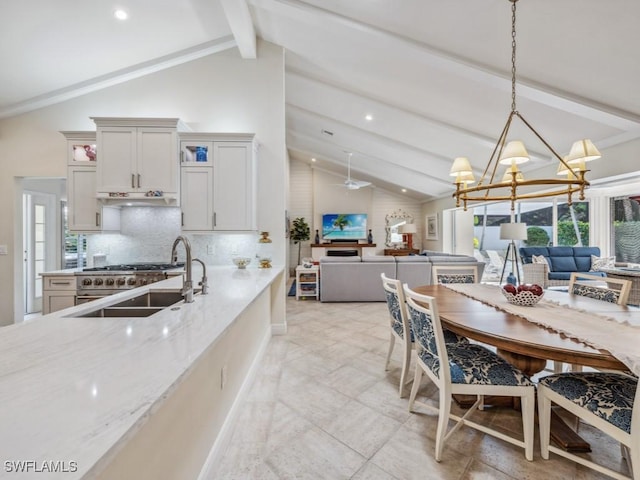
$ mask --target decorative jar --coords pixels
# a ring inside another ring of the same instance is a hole
[[[259,262],[259,268],[271,268],[272,252],[272,241],[269,237],[269,232],[261,232],[261,237],[258,241],[258,248],[257,255]]]

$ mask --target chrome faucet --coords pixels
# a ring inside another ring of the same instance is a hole
[[[202,280],[198,283],[201,287],[201,294],[204,295],[208,293],[208,281],[207,276],[206,267],[204,263],[201,259],[197,258],[193,258],[193,262],[197,262],[201,264],[203,271]]]
[[[177,262],[177,255],[176,248],[181,241],[184,245],[186,253],[186,279],[183,279],[183,284],[182,293],[185,303],[192,303],[193,301],[192,261],[190,242],[185,236],[178,236],[173,243],[171,254],[171,263],[175,265]]]

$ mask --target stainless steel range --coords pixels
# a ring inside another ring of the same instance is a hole
[[[110,265],[102,267],[86,268],[81,272],[76,272],[76,305],[134,288],[154,283],[168,278],[172,270],[183,268],[183,263],[172,264],[160,263],[133,263],[129,264]]]

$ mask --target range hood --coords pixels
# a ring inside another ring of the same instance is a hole
[[[102,205],[109,206],[117,206],[156,207],[174,207],[179,205],[177,194],[171,194],[160,196],[146,196],[145,194],[131,193],[125,196],[119,195],[115,196],[107,194],[98,194],[96,198]]]

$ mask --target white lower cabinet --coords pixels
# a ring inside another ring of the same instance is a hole
[[[60,276],[42,274],[43,288],[43,302],[42,311],[43,315],[70,307],[75,305],[76,287],[76,280],[74,275],[58,275]]]

